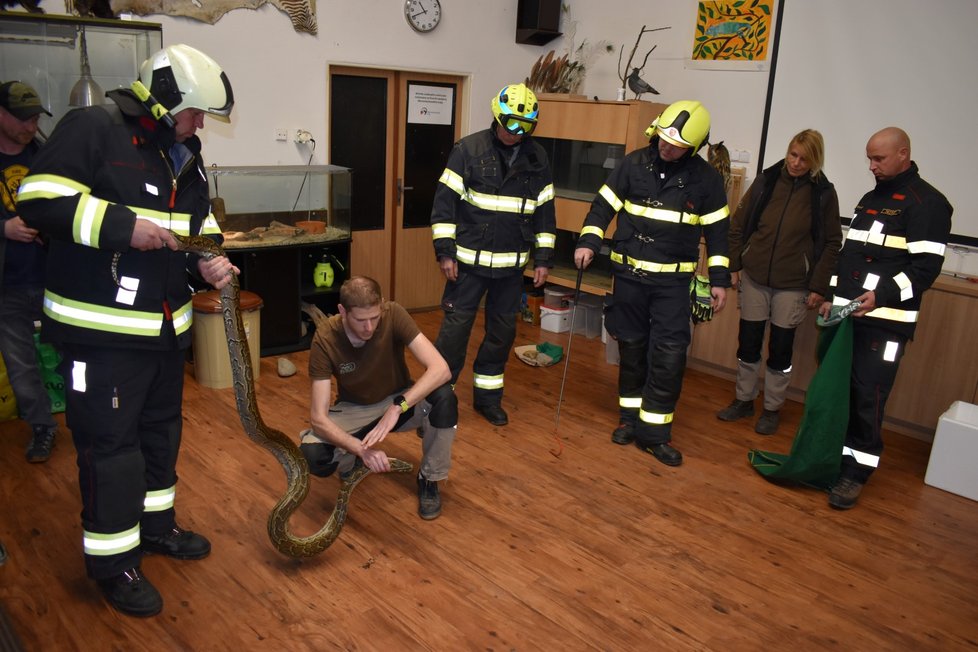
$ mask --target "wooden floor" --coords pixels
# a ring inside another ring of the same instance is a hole
[[[750,447],[787,452],[802,409],[797,403],[786,406],[781,434],[762,439],[748,423],[724,424],[713,415],[732,398],[731,384],[690,370],[677,413],[673,440],[686,456],[683,467],[667,468],[634,447],[615,446],[608,437],[616,422],[616,367],[605,364],[603,344],[577,336],[573,342],[559,429],[564,451],[556,457],[554,414],[564,365],[537,370],[513,360],[506,376],[510,426],[494,429],[471,411],[471,372],[460,379],[461,416],[451,479],[442,485],[443,514],[432,523],[418,519],[415,480],[405,474],[369,478],[354,492],[348,521],[337,543],[315,559],[298,561],[280,556],[267,541],[264,519],[285,485],[283,472],[271,455],[244,437],[229,390],[201,389],[188,371],[177,505],[180,524],[208,535],[214,546],[210,558],[192,563],[147,555],[142,568],[166,599],[163,614],[146,620],[123,617],[106,605],[83,571],[75,463],[70,439],[64,435],[47,465],[27,465],[22,457],[28,429],[19,421],[0,423],[0,491],[4,501],[0,536],[10,555],[0,572],[0,602],[28,650],[795,650],[978,650],[978,504],[923,484],[930,445],[890,433],[883,463],[855,510],[842,513],[828,509],[824,492],[773,485],[754,472],[746,460]],[[308,422],[306,352],[289,356],[301,370],[293,378],[277,378],[274,358],[263,359],[258,394],[266,422],[291,434]],[[295,526],[303,534],[316,530],[330,511],[338,480],[317,478]],[[421,445],[413,432],[391,436],[388,453],[417,464]],[[547,340],[566,345],[566,338],[521,323],[517,344]],[[415,315],[432,339],[441,317],[438,312]]]

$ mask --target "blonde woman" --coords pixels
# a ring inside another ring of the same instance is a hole
[[[794,333],[808,311],[819,308],[828,291],[830,279],[836,268],[842,240],[841,223],[837,193],[822,171],[824,160],[824,140],[818,131],[807,129],[792,137],[785,158],[764,171],[755,179],[736,211],[729,230],[730,266],[734,286],[739,288],[740,317],[737,377],[734,402],[716,414],[720,420],[733,421],[755,415],[754,401],[760,390],[759,376],[765,330],[770,320],[770,329],[764,383],[763,411],[755,426],[755,431],[763,435],[775,434],[779,424],[779,412],[784,403],[791,376]]]

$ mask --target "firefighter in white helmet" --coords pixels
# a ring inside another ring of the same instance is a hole
[[[236,271],[226,257],[205,260],[179,252],[172,233],[222,238],[210,209],[205,169],[197,135],[206,114],[227,122],[234,104],[231,86],[220,66],[207,55],[187,45],[172,45],[154,54],[142,66],[132,88],[108,91],[109,104],[73,110],[60,121],[20,186],[17,203],[26,222],[51,236],[42,331],[46,339],[56,342],[65,357],[61,367],[66,381],[66,414],[76,448],[82,503],[83,548],[87,571],[113,607],[128,615],[149,616],[162,610],[162,597],[140,571],[141,554],[151,552],[181,559],[200,559],[211,551],[207,538],[177,526],[174,508],[177,479],[175,468],[181,437],[184,357],[191,340],[192,306],[188,275],[220,289]]]

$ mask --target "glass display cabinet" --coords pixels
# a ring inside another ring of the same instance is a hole
[[[126,87],[137,78],[139,65],[154,52],[162,48],[162,26],[156,23],[0,11],[0,81],[20,80],[34,87],[53,116],[41,115],[40,126],[42,132],[49,134],[59,119],[71,108],[105,101],[103,92],[121,87]]]
[[[212,208],[225,236],[224,246],[230,259],[241,271],[240,279],[241,288],[259,294],[264,304],[261,314],[261,355],[268,356],[308,348],[315,324],[302,310],[303,303],[314,305],[327,314],[335,313],[340,285],[349,276],[351,195],[351,169],[334,165],[311,166],[211,166],[208,171]]]

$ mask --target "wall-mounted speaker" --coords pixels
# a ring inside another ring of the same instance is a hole
[[[561,0],[518,0],[516,42],[524,44],[543,45],[562,35],[559,29],[561,6]]]

